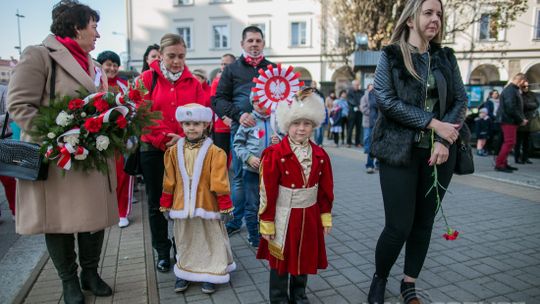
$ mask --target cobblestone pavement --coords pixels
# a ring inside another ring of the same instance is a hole
[[[493,178],[480,175],[455,176],[443,203],[450,225],[461,232],[457,241],[447,241],[442,238],[444,224],[440,219],[435,224],[429,253],[416,287],[422,289],[421,294],[435,302],[513,302],[540,303],[540,190],[533,186],[540,178],[540,166],[536,164],[522,171],[531,176],[530,183],[508,183],[512,176]],[[334,228],[327,240],[329,267],[315,276],[309,276],[308,296],[312,303],[364,303],[374,269],[374,247],[384,224],[384,218],[378,173],[369,175],[364,172],[364,154],[358,149],[328,148],[332,161],[335,180]],[[105,280],[115,288],[115,296],[97,299],[86,297],[89,303],[268,303],[268,270],[265,263],[255,259],[255,251],[247,244],[245,228],[230,239],[238,269],[231,275],[231,283],[217,287],[217,292],[210,296],[202,294],[199,284],[194,284],[183,294],[174,294],[174,274],[170,272],[165,274],[153,272],[153,261],[148,242],[149,234],[143,210],[145,203],[135,205],[131,226],[123,229],[113,227],[107,230],[101,272]],[[25,303],[60,303],[60,283],[49,260],[42,269],[37,269],[38,278],[25,299]],[[402,255],[392,270],[385,299],[391,303],[399,303],[399,282],[402,276],[403,260]],[[482,159],[482,166],[489,175],[487,160]]]

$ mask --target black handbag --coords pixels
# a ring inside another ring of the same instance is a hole
[[[12,177],[20,179],[33,181],[46,179],[48,174],[48,165],[44,162],[44,158],[40,150],[40,146],[32,143],[9,139],[4,138],[9,114],[6,114],[5,122],[2,131],[0,142],[0,175]]]
[[[471,147],[469,143],[471,135],[470,130],[465,123],[459,131],[459,136],[457,142],[457,148],[456,161],[454,169],[454,173],[460,175],[474,174],[474,166],[473,155]]]
[[[124,172],[128,174],[129,175],[134,176],[142,174],[142,171],[140,161],[140,149],[138,145],[137,148],[130,154],[125,158],[124,169],[123,167]]]
[[[5,121],[2,130],[0,141],[0,175],[12,177],[24,180],[36,181],[39,180],[46,180],[48,176],[48,163],[46,162],[38,144],[4,138],[10,113],[6,113]],[[56,62],[51,60],[51,71],[49,97],[52,101],[55,97]]]

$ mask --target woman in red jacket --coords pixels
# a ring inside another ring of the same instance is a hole
[[[197,103],[208,106],[200,84],[193,76],[185,64],[186,45],[181,36],[174,34],[165,34],[162,38],[160,44],[161,60],[156,60],[150,64],[151,69],[144,72],[141,76],[142,81],[149,91],[146,99],[153,100],[152,111],[162,112],[162,119],[156,121],[157,124],[149,128],[149,132],[141,137],[140,155],[141,167],[148,197],[149,213],[149,218],[153,248],[156,249],[158,255],[157,270],[161,272],[167,272],[170,268],[170,256],[171,242],[168,237],[168,223],[159,210],[164,170],[164,153],[167,148],[175,145],[179,138],[184,136],[182,129],[175,119],[175,112],[177,107],[191,103]]]

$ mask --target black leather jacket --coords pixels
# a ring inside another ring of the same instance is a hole
[[[463,124],[465,116],[467,101],[467,97],[455,56],[450,48],[441,48],[439,44],[430,43],[429,54],[412,53],[413,64],[422,81],[417,80],[407,71],[398,45],[389,45],[383,49],[383,53],[376,69],[374,87],[380,114],[373,131],[371,153],[375,157],[382,161],[392,165],[406,165],[410,162],[416,133],[426,129],[432,119],[436,118],[442,121],[458,124]],[[439,100],[433,112],[423,110],[426,97],[426,86],[428,74],[428,64],[431,68],[431,72],[437,81]],[[448,146],[450,144],[437,136],[436,140]],[[431,63],[427,64],[430,57]]]
[[[525,118],[523,108],[523,102],[519,87],[513,83],[511,83],[505,87],[501,93],[500,100],[500,105],[497,114],[497,121],[503,123],[507,124],[520,125]]]

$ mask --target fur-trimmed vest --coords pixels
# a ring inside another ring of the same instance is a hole
[[[380,113],[379,117],[375,125],[372,137],[371,154],[383,162],[393,165],[402,166],[410,163],[415,136],[419,132],[426,129],[432,118],[436,118],[445,122],[463,124],[467,102],[467,98],[455,56],[450,48],[441,48],[438,44],[430,43],[429,55],[416,53],[412,54],[413,64],[422,81],[417,80],[407,71],[399,46],[394,44],[385,47],[375,73],[375,92]],[[439,95],[439,101],[432,113],[423,110],[426,94],[426,86],[428,74],[428,65],[436,81]],[[448,145],[442,138],[436,139]],[[427,63],[430,57],[432,62]]]

